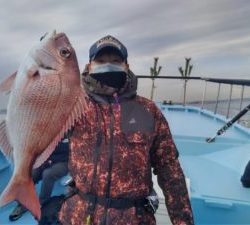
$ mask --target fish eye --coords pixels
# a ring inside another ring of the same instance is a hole
[[[71,54],[71,51],[67,48],[64,48],[60,49],[60,55],[65,58],[69,58]]]

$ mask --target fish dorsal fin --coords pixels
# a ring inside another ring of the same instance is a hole
[[[87,108],[86,99],[85,101],[86,96],[85,92],[81,90],[79,95],[69,116],[62,128],[61,130],[49,145],[46,149],[46,150],[41,153],[37,158],[34,165],[33,164],[33,168],[37,168],[43,164],[49,157],[55,149],[57,145],[68,131],[72,128],[77,121],[79,121],[83,114],[84,116],[85,112],[85,111]]]
[[[14,159],[13,158],[13,149],[9,142],[8,136],[7,133],[6,125],[5,120],[0,123],[0,146],[2,150],[2,151],[6,157],[10,160]]]
[[[12,86],[16,77],[17,72],[14,72],[13,74],[9,76],[4,80],[0,83],[0,91],[3,92],[7,92],[11,91]]]

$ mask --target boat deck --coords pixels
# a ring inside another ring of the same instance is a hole
[[[213,136],[219,128],[221,128],[227,121],[224,116],[215,115],[211,112],[205,110],[201,110],[193,107],[171,106],[158,105],[161,109],[168,121],[178,149],[180,153],[180,161],[186,177],[190,180],[190,194],[192,207],[194,212],[195,224],[250,224],[250,189],[243,188],[240,181],[241,176],[247,163],[250,159],[250,130],[236,124],[223,135],[216,138],[214,143],[207,143],[206,138]]]
[[[237,125],[234,126],[223,135],[219,137],[212,143],[207,143],[206,138],[213,136],[219,128],[224,125],[226,121],[225,117],[216,115],[210,112],[193,107],[173,106],[158,104],[167,119],[169,123],[175,142],[180,153],[180,162],[186,176],[190,184],[190,195],[192,207],[194,212],[195,224],[250,224],[250,189],[243,188],[240,181],[241,176],[247,163],[250,159],[250,130]],[[27,225],[36,223],[28,212],[19,221],[9,223],[8,216],[11,210],[14,206],[14,202],[0,209],[0,225],[15,224],[23,224]],[[157,184],[154,177],[155,188],[160,198],[160,208],[158,209],[156,217],[158,225],[162,225],[171,224],[167,214],[162,193]],[[10,175],[10,168],[4,157],[0,155],[0,192],[2,191]],[[63,186],[57,181],[54,194],[63,193]]]

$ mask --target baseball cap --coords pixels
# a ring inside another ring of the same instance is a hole
[[[110,49],[116,51],[126,62],[127,60],[128,55],[126,47],[117,39],[110,35],[107,35],[96,42],[90,47],[89,54],[89,61],[94,60],[98,53],[99,53],[104,49]]]

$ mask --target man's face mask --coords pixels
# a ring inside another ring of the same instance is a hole
[[[91,71],[90,75],[96,80],[100,82],[100,83],[108,86],[111,87],[119,89],[123,87],[124,87],[125,84],[127,79],[127,74],[126,69],[122,66],[109,63],[104,63],[106,64],[92,64],[91,67]]]

